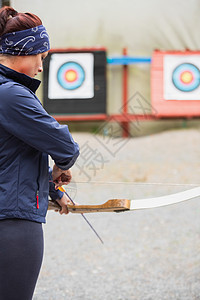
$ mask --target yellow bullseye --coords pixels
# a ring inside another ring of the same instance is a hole
[[[69,70],[65,73],[65,77],[66,81],[70,82],[74,82],[77,78],[77,73],[73,70]]]
[[[186,71],[182,73],[180,78],[183,83],[188,84],[192,82],[193,78],[193,76],[191,72],[187,71]]]

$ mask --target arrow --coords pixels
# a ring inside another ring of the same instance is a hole
[[[101,242],[103,244],[104,244],[103,240],[101,238],[94,228],[88,220],[83,214],[82,212],[81,214],[82,216],[87,223],[90,227]],[[73,205],[71,206],[73,207],[77,206],[76,205],[75,203],[67,193],[63,187],[61,185],[58,189],[66,194],[67,197],[69,198]],[[72,205],[67,205],[67,207],[68,207]],[[59,204],[58,205],[60,208]]]

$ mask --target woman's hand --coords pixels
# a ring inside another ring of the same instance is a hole
[[[54,185],[55,183],[55,189],[58,189],[59,186],[65,185],[69,184],[72,178],[72,175],[70,169],[68,170],[63,170],[59,168],[55,165],[54,164],[52,174]]]
[[[68,198],[66,194],[63,194],[63,197],[61,199],[57,199],[56,201],[61,207],[60,211],[58,212],[62,215],[63,214],[67,214],[69,213],[67,205],[69,204],[73,204],[72,203],[69,198]]]

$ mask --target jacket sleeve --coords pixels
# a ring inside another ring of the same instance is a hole
[[[8,85],[7,88],[2,89],[0,105],[2,126],[10,133],[26,143],[42,152],[44,152],[50,155],[58,167],[64,170],[70,169],[75,162],[79,154],[79,146],[73,139],[68,129],[68,125],[61,125],[45,111],[37,97],[29,91],[29,90],[18,84],[13,83]]]
[[[62,191],[58,190],[55,189],[55,184],[51,181],[53,180],[52,175],[52,170],[49,166],[49,194],[52,200],[54,200],[54,201],[58,199],[61,199],[64,193]]]

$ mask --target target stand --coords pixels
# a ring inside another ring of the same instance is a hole
[[[43,102],[45,109],[59,121],[103,121],[116,122],[120,123],[123,130],[123,137],[128,137],[130,133],[129,123],[136,121],[165,119],[169,118],[188,119],[200,116],[200,51],[154,51],[152,58],[146,57],[128,57],[126,48],[123,49],[123,55],[119,57],[110,57],[106,58],[106,52],[104,48],[98,49],[77,49],[51,50],[44,63],[44,100]],[[151,63],[151,104],[143,98],[145,106],[147,103],[147,113],[145,110],[140,114],[130,114],[128,94],[128,64]],[[123,102],[122,111],[118,114],[106,115],[106,63],[113,65],[122,65],[123,74],[122,78]]]
[[[59,116],[70,116],[76,118],[76,116],[82,114],[84,119],[84,115],[97,115],[101,119],[106,117],[106,52],[104,48],[96,49],[60,49],[51,50],[44,62],[44,68],[43,77],[44,85],[43,96],[43,104],[48,113],[53,114],[59,121]]]

